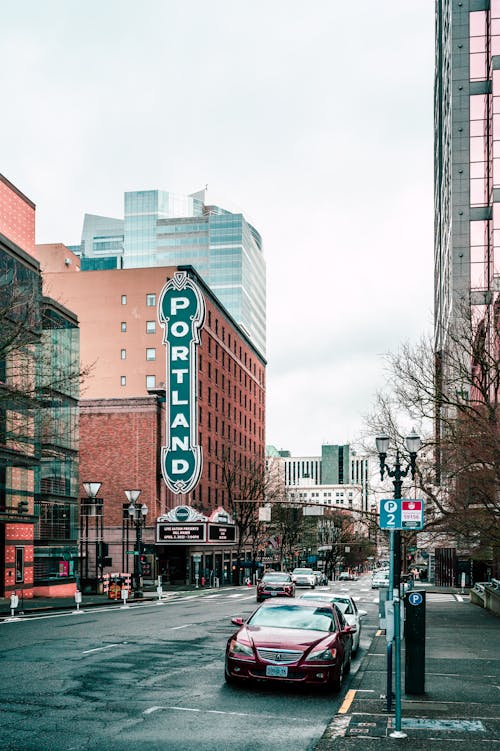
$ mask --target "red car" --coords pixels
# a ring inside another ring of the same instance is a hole
[[[225,662],[225,681],[232,684],[256,680],[279,683],[306,684],[339,692],[343,677],[350,671],[353,627],[348,625],[338,608],[332,603],[296,599],[290,600],[280,599],[267,601],[256,610],[245,623],[242,618],[233,618],[232,622],[240,627],[227,642]]]
[[[263,600],[271,597],[282,596],[295,597],[295,584],[292,579],[290,574],[282,572],[267,572],[257,584],[257,594],[256,596],[257,602],[262,602]]]

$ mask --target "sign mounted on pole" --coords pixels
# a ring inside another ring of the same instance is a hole
[[[424,526],[424,501],[421,499],[406,499],[394,498],[380,500],[380,508],[379,525],[381,529],[396,530],[421,530]]]
[[[166,445],[162,447],[161,464],[163,477],[168,488],[176,494],[189,492],[199,483],[202,467],[202,450],[198,443],[197,374],[198,370],[197,349],[200,342],[200,331],[204,321],[205,305],[200,289],[185,271],[177,271],[165,285],[160,295],[158,306],[158,319],[164,329],[163,342],[166,347]]]

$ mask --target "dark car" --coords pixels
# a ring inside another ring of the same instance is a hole
[[[281,572],[267,572],[257,584],[257,602],[261,602],[265,599],[272,597],[282,596],[295,597],[295,585],[289,573]]]
[[[231,622],[241,627],[227,641],[225,663],[225,678],[227,682],[233,684],[258,680],[267,682],[310,685],[339,692],[343,677],[350,671],[353,627],[348,625],[339,609],[333,603],[280,598],[268,601],[259,607],[245,623],[242,618],[233,618]]]

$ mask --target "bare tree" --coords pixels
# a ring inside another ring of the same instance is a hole
[[[500,451],[499,398],[500,394],[499,333],[499,304],[482,308],[480,317],[476,307],[464,305],[447,331],[445,350],[436,354],[431,337],[423,337],[415,347],[407,343],[395,354],[387,355],[388,389],[378,394],[375,410],[366,420],[371,435],[387,433],[404,455],[403,436],[397,426],[415,424],[424,440],[417,466],[418,485],[427,498],[426,530],[440,536],[444,533],[454,538],[460,547],[480,556],[490,556],[500,546]]]
[[[259,508],[275,500],[281,492],[281,487],[279,479],[274,469],[268,467],[265,461],[231,458],[225,454],[222,460],[222,477],[227,495],[228,508],[235,521],[237,529],[237,568],[235,575],[239,581],[242,558],[244,549],[250,546],[253,552],[253,560],[255,560],[257,549],[265,540],[267,526],[265,522],[259,520]]]

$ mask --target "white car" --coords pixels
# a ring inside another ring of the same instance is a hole
[[[316,577],[314,573],[312,568],[295,568],[292,572],[292,581],[294,581],[297,586],[309,586],[314,589],[316,585]]]
[[[357,631],[353,634],[352,649],[352,654],[355,654],[359,647],[362,626],[361,619],[367,615],[367,610],[358,609],[353,597],[343,595],[339,595],[323,592],[317,594],[307,593],[300,595],[301,598],[319,601],[327,601],[336,605],[342,613],[349,626],[355,626]]]
[[[371,584],[371,588],[388,587],[389,585],[389,570],[381,570],[374,572],[372,577]]]

